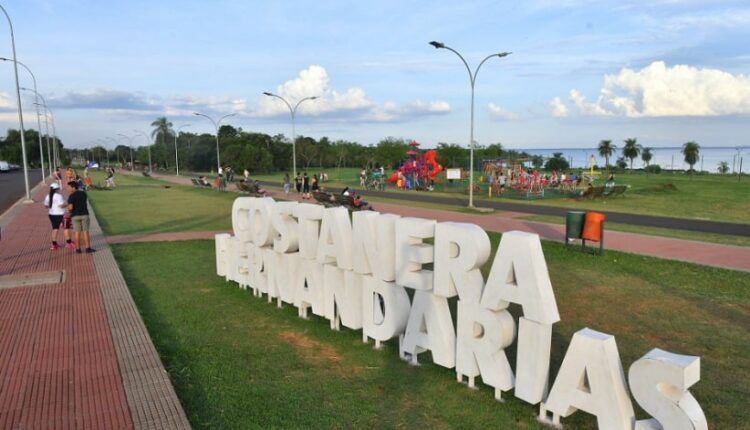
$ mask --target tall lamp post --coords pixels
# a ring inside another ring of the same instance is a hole
[[[292,133],[293,155],[293,178],[296,178],[296,144],[295,121],[296,111],[300,104],[307,100],[314,100],[318,98],[318,96],[305,97],[297,102],[293,108],[287,100],[280,96],[269,92],[263,92],[264,95],[277,98],[281,100],[285,103],[289,110],[291,115],[292,125]]]
[[[21,88],[22,90],[31,91],[35,94],[35,101],[37,117],[38,127],[38,138],[39,142],[40,158],[42,178],[42,182],[45,182],[44,163],[44,154],[41,133],[41,124],[39,108],[39,99],[37,83],[34,75],[30,68],[23,63],[19,61],[15,61],[18,64],[25,68],[31,76],[34,86],[33,90],[26,88]],[[0,58],[1,61],[14,61],[7,58],[1,57]]]
[[[132,171],[134,170],[133,155],[132,141],[132,137],[126,135],[121,133],[116,134],[128,140],[128,145],[130,149],[130,157],[131,161],[130,170]]]
[[[41,100],[41,104],[44,108],[45,128],[47,147],[48,162],[50,170],[50,176],[52,176],[52,172],[53,168],[57,169],[56,159],[54,159],[50,151],[51,146],[50,142],[49,123],[49,113],[51,112],[48,107],[44,98],[41,94],[37,93],[37,95]],[[35,104],[39,107],[39,102]]]
[[[150,173],[153,165],[152,163],[150,147],[151,146],[151,142],[149,137],[145,132],[138,130],[132,130],[135,132],[139,135],[141,135],[146,139],[147,145],[148,154],[149,162],[148,172]]]
[[[470,128],[470,176],[469,199],[469,207],[473,207],[474,164],[474,94],[476,78],[479,70],[484,63],[491,58],[496,57],[501,58],[510,55],[510,52],[502,52],[489,55],[482,60],[473,72],[464,57],[456,50],[447,46],[440,42],[433,41],[428,43],[437,49],[446,49],[456,54],[464,64],[469,74],[471,90],[471,105]]]
[[[175,133],[175,152],[176,172],[176,176],[179,176],[179,166],[178,155],[177,140],[179,132],[182,128],[191,126],[191,124],[184,124],[179,127]],[[218,134],[217,132],[217,136],[218,138]]]
[[[217,172],[221,170],[220,156],[219,147],[219,125],[221,121],[229,117],[235,116],[237,113],[228,114],[221,117],[218,121],[214,121],[210,116],[201,113],[195,112],[194,111],[194,115],[205,117],[211,121],[215,127],[216,133],[216,139],[217,161]]]
[[[26,196],[26,202],[30,202],[32,201],[30,192],[28,174],[27,158],[25,144],[25,136],[20,92],[20,88],[18,76],[18,63],[16,60],[16,54],[15,41],[12,23],[8,14],[4,7],[0,4],[0,8],[6,17],[9,25],[11,38],[14,68],[16,90],[18,110],[22,155]]]

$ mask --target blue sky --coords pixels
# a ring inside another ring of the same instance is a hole
[[[388,135],[418,140],[428,147],[438,142],[469,143],[469,75],[457,56],[446,50],[437,50],[427,43],[435,39],[461,52],[472,67],[492,52],[513,51],[509,57],[489,60],[481,69],[476,82],[475,139],[480,145],[500,142],[511,148],[590,147],[603,138],[618,141],[633,136],[646,146],[678,146],[691,139],[705,146],[750,145],[750,4],[746,1],[657,0],[648,2],[563,0],[427,2],[407,1],[352,2],[348,1],[133,1],[15,0],[3,3],[14,22],[18,59],[32,68],[56,118],[58,133],[68,147],[86,147],[99,139],[138,129],[147,131],[154,118],[165,115],[177,126],[190,123],[189,131],[213,131],[209,121],[192,115],[193,110],[216,116],[237,112],[229,123],[247,130],[291,135],[289,113],[279,101],[262,96],[262,91],[273,91],[294,101],[313,94],[322,97],[299,107],[297,134],[374,143]],[[0,62],[0,128],[17,127],[12,66]],[[27,126],[37,128],[31,99],[24,97]],[[0,56],[11,57],[10,43],[0,44]],[[32,85],[24,71],[20,70],[22,85]]]

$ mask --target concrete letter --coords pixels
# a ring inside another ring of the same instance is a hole
[[[347,208],[342,207],[325,208],[321,225],[320,236],[318,243],[317,254],[317,260],[319,264],[335,263],[340,269],[352,270],[352,229]]]
[[[276,252],[284,253],[295,252],[298,250],[298,226],[297,221],[293,217],[294,210],[298,204],[297,202],[276,202],[276,211],[272,219],[272,225],[277,233],[273,243],[273,247]]]
[[[301,258],[306,259],[316,259],[318,243],[320,221],[323,215],[323,206],[303,203],[296,205],[294,213],[298,220],[299,242],[299,250]]]
[[[480,269],[490,256],[491,246],[486,232],[474,224],[444,222],[436,224],[435,233],[434,293],[444,297],[453,297],[458,294],[461,300],[478,303],[480,299],[484,282]]]
[[[541,411],[546,419],[545,410],[553,413],[553,424],[559,424],[559,417],[567,417],[579,409],[596,416],[599,429],[613,430],[632,430],[634,423],[634,413],[627,389],[623,370],[615,340],[613,336],[585,328],[575,333],[568,349],[546,402],[541,403]]]
[[[404,332],[409,316],[410,304],[408,295],[403,287],[391,282],[385,282],[368,275],[363,275],[362,305],[363,331],[363,341],[367,342],[368,336],[376,340],[376,347],[379,347],[381,341],[386,341]]]
[[[419,353],[430,350],[432,354],[433,362],[444,367],[451,368],[455,367],[456,336],[447,299],[425,291],[417,290],[415,293],[404,336],[400,346],[400,351],[402,358],[407,354],[411,355],[412,364],[417,364],[417,357]]]
[[[655,418],[647,420],[641,420],[636,422],[635,430],[708,430],[708,425],[704,414],[697,401],[688,390],[693,385],[700,380],[700,357],[680,355],[658,349],[654,349],[638,360],[630,367],[629,374],[630,389],[639,405]]]
[[[433,245],[423,243],[423,239],[434,237],[436,221],[418,218],[401,218],[396,223],[396,283],[417,290],[430,291],[433,287],[433,271],[421,269],[423,264],[432,263],[434,259],[434,252]]]

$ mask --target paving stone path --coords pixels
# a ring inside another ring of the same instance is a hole
[[[187,419],[143,323],[92,211],[91,231],[94,254],[76,254],[70,249],[50,250],[49,233],[50,227],[45,208],[40,204],[47,186],[35,188],[35,204],[17,204],[0,217],[2,236],[0,240],[0,371],[0,429],[185,429],[190,427]]]

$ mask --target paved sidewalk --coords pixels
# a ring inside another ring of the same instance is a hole
[[[135,306],[92,212],[92,239],[96,254],[76,254],[70,249],[50,250],[49,233],[50,227],[45,208],[39,203],[17,205],[0,218],[3,234],[0,243],[0,429],[114,429],[189,428],[189,424]],[[34,190],[35,201],[40,201],[46,192],[46,185]]]
[[[612,231],[605,231],[605,248],[620,251],[723,268],[750,272],[750,247],[744,247],[655,236]],[[518,212],[502,212],[490,214],[475,214],[377,202],[373,204],[379,212],[434,219],[441,221],[453,221],[477,224],[487,230],[499,232],[519,230],[537,233],[542,239],[564,242],[564,225],[518,220]],[[191,185],[190,177],[154,174],[155,178],[177,184]],[[269,189],[269,196],[281,199],[294,199],[301,200],[297,193],[284,194],[283,192]],[[230,190],[234,190],[234,186],[230,186]],[[316,200],[308,200],[314,204]]]

